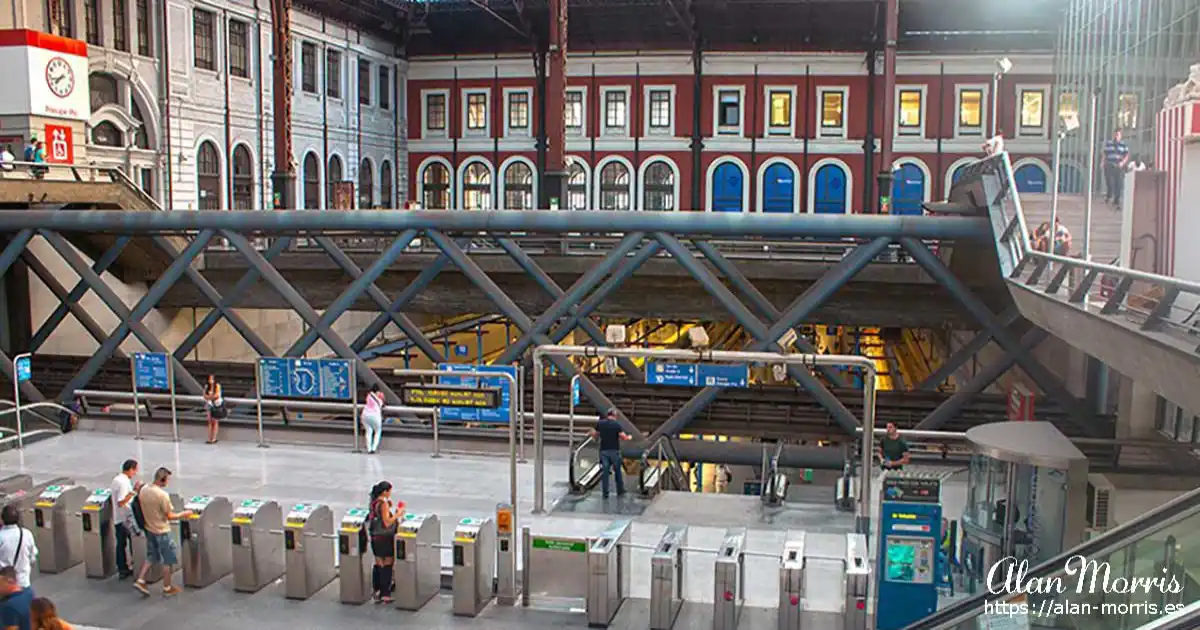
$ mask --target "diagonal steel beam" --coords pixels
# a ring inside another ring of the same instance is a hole
[[[81,258],[61,235],[44,230],[39,232],[79,276],[83,278],[121,321],[96,352],[76,374],[59,395],[59,399],[66,399],[73,395],[74,391],[85,386],[126,338],[132,332],[146,348],[155,353],[169,353],[165,347],[141,321],[157,304],[169,289],[183,276],[185,271],[213,238],[215,231],[211,229],[204,229],[197,235],[137,302],[131,311],[114,292]],[[200,395],[204,389],[181,363],[172,357],[175,377],[189,394]]]
[[[747,347],[751,351],[760,351],[778,348],[776,340],[806,318],[847,282],[862,270],[890,244],[891,237],[880,237],[868,243],[861,245],[796,298],[759,340]],[[653,440],[662,435],[674,435],[680,432],[696,415],[704,410],[724,390],[716,387],[706,387],[672,415],[666,422],[653,432],[649,439]],[[827,398],[821,400],[821,390],[812,390],[814,397],[828,409],[836,404],[841,405],[840,401],[826,390]],[[852,428],[857,428],[858,420],[851,414]]]
[[[412,342],[434,363],[444,362],[444,358],[419,327],[406,314],[391,309],[388,298],[373,282],[368,289],[368,294],[371,299]],[[359,278],[363,273],[360,267],[340,248],[328,237],[320,236],[315,239],[319,246],[323,248],[339,267],[354,279]]]
[[[498,364],[508,364],[518,360],[533,342],[534,338],[539,335],[545,335],[553,324],[565,315],[602,281],[607,276],[641,243],[645,236],[643,232],[632,232],[623,237],[616,247],[599,262],[590,268],[575,281],[572,286],[553,303],[514,344],[509,345],[497,360]]]
[[[197,326],[193,329],[174,353],[175,358],[182,361],[205,337],[227,312],[232,312],[236,304],[260,279],[260,275],[256,269],[250,267],[232,288],[219,302],[217,307],[209,311]],[[264,255],[267,261],[272,260],[281,253],[287,250],[292,240],[291,236],[285,235],[278,238],[272,239],[272,243]],[[260,356],[275,357],[274,350],[267,346],[264,351],[256,349]]]
[[[30,352],[36,352],[45,343],[69,312],[76,313],[72,306],[77,304],[88,291],[88,284],[82,280],[78,280],[65,299],[60,299],[60,303],[34,334],[30,343]],[[109,267],[116,262],[128,243],[132,240],[131,236],[124,235],[118,237],[112,245],[96,260],[92,266],[93,271],[100,275],[107,271]]]
[[[1046,393],[1059,402],[1065,411],[1085,429],[1099,436],[1104,432],[1096,428],[1094,415],[1064,387],[1061,381],[1035,358],[1027,353],[1015,352],[1019,344],[1005,329],[987,306],[977,297],[921,242],[911,238],[905,237],[900,239],[901,245],[930,276],[948,290],[953,297],[982,325],[991,333],[998,344],[1007,352],[1015,353],[1017,365]]]
[[[691,242],[720,273],[726,277],[735,288],[739,290],[763,319],[770,321],[778,321],[780,312],[731,261],[726,258],[708,241],[696,239]],[[849,388],[849,383],[836,370],[823,366],[816,369],[837,388]],[[796,334],[795,344],[803,353],[817,354],[818,350],[798,330]]]
[[[917,386],[917,391],[933,391],[976,354],[992,341],[993,336],[990,330],[981,330],[968,343],[961,347],[941,363],[939,367]],[[1009,308],[998,318],[1006,331],[1021,319],[1019,312],[1014,308]]]
[[[487,295],[505,316],[523,331],[533,330],[534,321],[514,303],[460,247],[439,231],[430,230],[428,234],[434,242],[474,285]],[[581,391],[598,410],[617,410],[619,420],[627,432],[636,439],[643,439],[642,433],[608,398],[587,376],[580,374]],[[565,375],[572,377],[579,373],[574,364],[567,357],[555,356],[550,360]],[[540,345],[551,344],[550,339],[544,334],[535,334],[533,342]]]
[[[527,254],[515,242],[507,238],[496,238],[498,245],[549,295],[556,300],[563,298],[566,292]],[[605,333],[589,318],[581,318],[578,325],[597,345],[602,346],[606,345]],[[628,357],[619,357],[618,362],[624,372],[632,378],[638,380],[644,380],[644,373]],[[567,313],[574,315],[579,312],[579,306],[571,305]],[[617,275],[622,273],[618,268]]]
[[[25,250],[34,235],[33,229],[24,229],[17,233],[17,235],[10,239],[2,252],[0,252],[0,277],[7,273],[8,269],[12,266]]]
[[[375,281],[404,253],[418,233],[415,229],[409,229],[400,234],[374,261],[364,272],[360,270],[354,279],[330,305],[326,308],[319,321],[321,328],[332,329],[338,318],[350,308],[368,289],[373,288]],[[284,356],[293,357],[302,356],[317,340],[319,327],[312,327],[285,352]]]
[[[349,346],[336,332],[322,322],[315,309],[286,280],[249,242],[242,234],[231,230],[222,230],[222,236],[239,251],[252,268],[256,268],[265,281],[270,284],[307,325],[317,330],[319,337],[341,358],[354,361],[360,383],[368,387],[376,385],[394,405],[401,401],[390,388]]]
[[[631,276],[646,262],[660,252],[662,246],[656,241],[649,241],[633,256],[628,259],[581,304],[577,308],[575,313],[549,335],[553,343],[559,343],[578,326],[581,321],[588,317],[606,301],[623,283],[624,277]]]
[[[109,335],[95,320],[88,311],[76,302],[70,301],[70,294],[54,275],[34,253],[27,250],[22,255],[22,259],[54,295],[59,298],[61,304],[67,304],[70,313],[98,343],[102,344]],[[119,357],[124,357],[124,353],[119,348],[113,353]]]

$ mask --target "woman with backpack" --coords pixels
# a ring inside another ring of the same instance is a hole
[[[219,421],[227,416],[221,386],[216,380],[214,375],[210,374],[204,392],[203,397],[205,402],[206,416],[208,428],[208,437],[207,444],[214,444],[218,442]]]
[[[387,604],[393,601],[391,596],[393,585],[393,567],[395,559],[395,539],[399,520],[403,516],[404,505],[401,501],[394,508],[391,500],[392,484],[387,481],[380,481],[371,489],[371,502],[369,512],[369,531],[372,552],[375,558],[372,574],[372,583],[375,602]]]
[[[364,428],[366,439],[367,453],[375,453],[379,446],[382,430],[382,412],[384,397],[378,384],[374,384],[367,395],[361,415],[361,421]]]

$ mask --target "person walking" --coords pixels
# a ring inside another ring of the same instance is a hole
[[[116,545],[116,560],[119,579],[126,579],[134,575],[131,564],[132,552],[132,537],[139,531],[133,513],[131,504],[143,487],[140,481],[134,481],[139,471],[138,461],[129,458],[122,465],[122,469],[113,479],[110,485],[111,496],[114,506],[114,514]]]
[[[74,628],[64,620],[59,617],[55,606],[52,601],[47,598],[35,598],[31,604],[31,630],[71,630]]]
[[[384,397],[378,384],[374,384],[367,395],[363,409],[360,414],[360,419],[365,431],[367,453],[376,453],[379,446],[382,432],[382,412]]]
[[[0,522],[4,523],[0,531],[0,567],[10,566],[14,568],[16,579],[22,588],[31,589],[31,577],[34,563],[39,553],[32,531],[20,526],[20,516],[18,507],[14,504],[9,504],[0,509]]]
[[[215,375],[210,374],[203,394],[203,398],[205,402],[208,437],[207,444],[214,444],[218,442],[219,422],[227,416],[220,383],[215,379]]]
[[[399,521],[404,511],[404,506],[402,502],[393,507],[391,497],[393,486],[389,481],[381,481],[372,488],[370,495],[371,501],[369,512],[369,531],[371,547],[375,559],[372,575],[373,596],[376,602],[386,604],[392,602],[393,574],[395,558],[395,539]]]
[[[1122,139],[1122,133],[1120,129],[1115,129],[1112,138],[1106,142],[1103,148],[1104,156],[1104,173],[1106,185],[1106,201],[1119,209],[1123,196],[1123,188],[1125,167],[1130,157],[1129,149]]]
[[[16,577],[16,571],[11,565],[0,569],[0,630],[32,630],[32,616],[31,609],[34,596],[32,590],[19,584]]]
[[[170,535],[170,522],[190,517],[192,511],[174,512],[170,497],[166,490],[171,474],[169,469],[162,467],[155,472],[154,483],[141,489],[138,496],[146,526],[146,557],[133,587],[147,597],[151,594],[144,579],[151,566],[161,565],[163,570],[163,596],[172,596],[179,593],[182,589],[172,584],[173,567],[177,562],[176,550]]]
[[[623,496],[625,492],[620,447],[620,442],[631,439],[631,436],[624,432],[622,426],[617,419],[617,413],[616,409],[610,409],[590,433],[593,438],[597,438],[599,442],[599,456],[601,467],[601,487],[603,499],[609,498],[609,475],[611,470],[615,478],[615,483],[618,496]]]

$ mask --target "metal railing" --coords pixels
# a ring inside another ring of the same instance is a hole
[[[651,496],[662,490],[690,491],[687,475],[684,471],[674,447],[673,439],[667,435],[662,435],[643,450],[639,475],[639,491],[644,496]]]
[[[584,441],[579,444],[572,450],[569,463],[569,485],[572,492],[578,494],[584,493],[591,489],[598,481],[600,477],[601,466],[598,457],[598,451],[594,448],[590,448],[596,441],[594,436],[589,435]]]
[[[118,168],[107,166],[79,164],[64,164],[48,162],[28,162],[18,161],[0,165],[0,180],[90,183],[128,183],[140,192],[140,189]],[[156,201],[146,196],[156,209],[160,209]]]

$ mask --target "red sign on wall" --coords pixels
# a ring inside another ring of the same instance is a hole
[[[47,124],[45,128],[45,158],[47,162],[69,164],[74,162],[73,139],[72,130],[69,126]]]
[[[1035,421],[1034,408],[1034,394],[1021,383],[1015,382],[1010,388],[1008,399],[1007,417],[1009,421]]]

